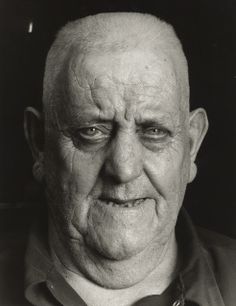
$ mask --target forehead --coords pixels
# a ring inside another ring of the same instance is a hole
[[[67,68],[64,93],[67,93],[66,103],[68,108],[81,112],[85,110],[92,109],[97,107],[101,111],[129,108],[131,112],[138,108],[147,110],[159,108],[167,112],[175,111],[179,111],[180,95],[180,81],[176,73],[175,62],[167,52],[160,51],[153,52],[145,50],[131,50],[123,52],[121,51],[104,54],[98,52],[92,52],[85,54],[77,54],[76,50],[73,50]]]
[[[174,62],[170,56],[160,51],[156,54],[155,54],[149,50],[130,50],[125,52],[120,51],[108,53],[91,52],[87,54],[76,54],[76,51],[71,57],[70,66],[68,72],[76,75],[82,86],[83,87],[91,87],[98,86],[98,79],[100,87],[101,86],[111,85],[111,82],[121,83],[124,85],[143,85],[159,87],[167,83],[172,83],[177,81],[176,79]]]

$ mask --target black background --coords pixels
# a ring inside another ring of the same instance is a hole
[[[168,21],[175,27],[176,31],[182,42],[189,63],[191,94],[191,108],[204,107],[208,113],[210,128],[197,160],[198,168],[198,177],[188,188],[185,200],[185,205],[196,223],[229,235],[236,238],[236,173],[235,169],[236,159],[236,124],[235,120],[236,84],[236,0],[230,0],[196,0],[172,1],[168,0],[158,1],[71,1],[4,0],[0,0],[0,139],[0,203],[13,203],[25,201],[31,201],[38,196],[36,187],[32,180],[31,169],[32,159],[23,136],[23,111],[26,106],[31,105],[41,109],[42,84],[45,56],[57,30],[68,21],[91,14],[112,11],[134,11],[151,13]],[[33,20],[33,32],[28,34],[28,26]]]

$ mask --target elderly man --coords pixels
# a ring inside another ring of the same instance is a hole
[[[48,55],[44,82],[43,115],[31,107],[26,110],[26,134],[35,161],[33,172],[38,181],[44,184],[48,211],[48,227],[40,220],[31,231],[26,258],[24,298],[17,305],[78,305],[98,306],[166,305],[235,306],[236,258],[236,246],[232,240],[201,231],[197,233],[182,206],[186,185],[194,179],[197,171],[195,159],[208,127],[206,112],[200,108],[189,113],[189,90],[187,64],[181,45],[171,26],[153,16],[135,13],[105,13],[84,18],[68,24],[59,33]]]

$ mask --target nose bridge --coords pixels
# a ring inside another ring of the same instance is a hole
[[[134,134],[127,131],[120,131],[117,136],[113,143],[108,159],[108,168],[109,174],[113,176],[118,182],[124,183],[133,180],[138,177],[141,173],[142,169],[142,157],[141,148],[139,142],[137,138]]]

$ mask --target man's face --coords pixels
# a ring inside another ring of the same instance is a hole
[[[166,244],[175,226],[176,219],[181,206],[189,174],[189,142],[186,119],[188,115],[181,108],[180,80],[177,76],[174,61],[164,52],[154,53],[137,50],[126,52],[115,52],[108,54],[91,53],[83,56],[73,55],[65,70],[64,82],[58,86],[62,98],[55,111],[58,128],[46,128],[45,174],[51,222],[64,243],[70,250],[74,264],[84,273],[102,284],[100,275],[96,278],[96,273],[108,273],[106,263],[112,267],[112,263],[141,263],[144,259],[148,270],[156,263],[162,246]],[[148,273],[139,268],[139,273]]]

